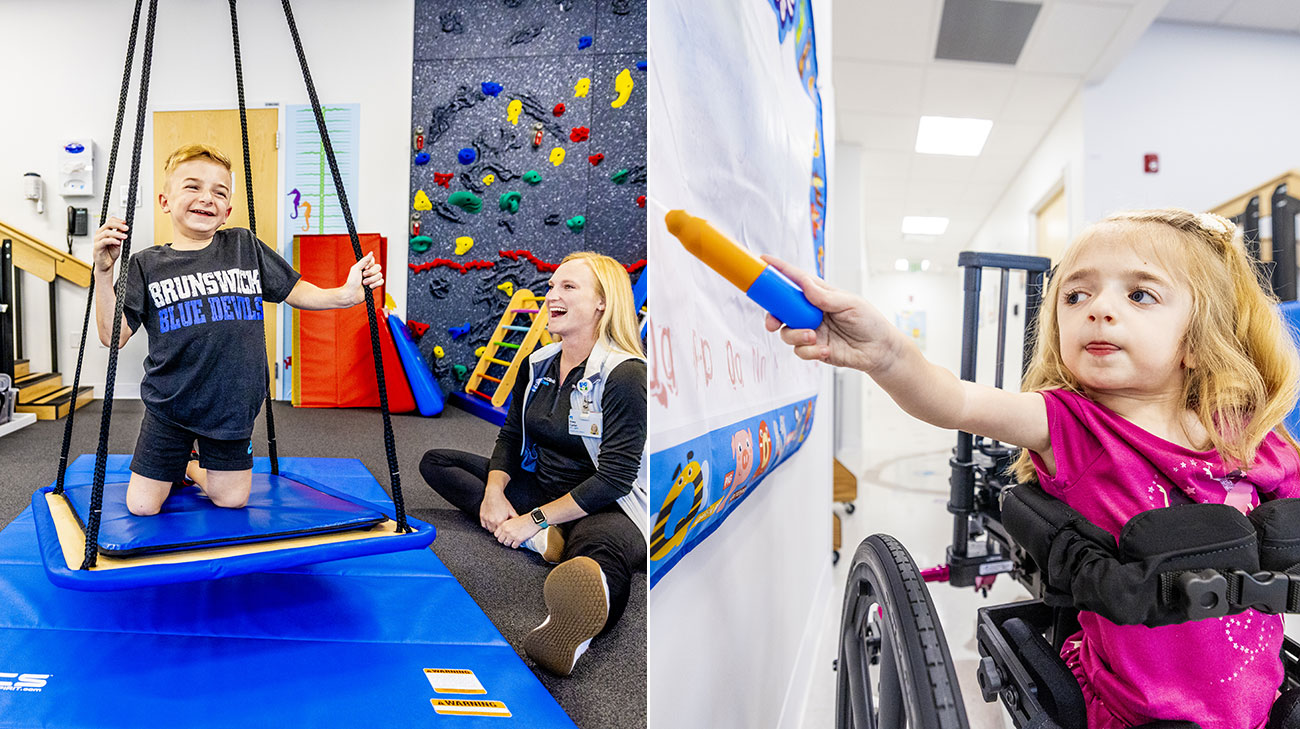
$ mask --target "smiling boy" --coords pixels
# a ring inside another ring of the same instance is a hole
[[[306,310],[346,308],[363,302],[366,290],[383,284],[382,271],[370,254],[351,267],[344,285],[324,290],[304,280],[282,257],[243,228],[221,229],[230,216],[233,183],[229,159],[213,147],[196,144],[177,149],[166,161],[164,187],[157,200],[173,224],[173,242],[137,251],[129,258],[119,348],[143,325],[148,334],[149,350],[140,392],[146,408],[132,462],[126,504],[134,515],[158,514],[174,483],[184,476],[192,446],[198,442],[201,464],[209,473],[203,491],[217,507],[243,508],[251,491],[252,428],[267,388],[262,301],[281,302]],[[117,300],[112,273],[128,228],[122,219],[109,218],[94,237],[94,259],[96,322],[101,342],[110,347]]]

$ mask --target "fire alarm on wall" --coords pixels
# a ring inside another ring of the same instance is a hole
[[[1144,172],[1148,174],[1154,174],[1159,172],[1159,162],[1157,154],[1144,154]]]

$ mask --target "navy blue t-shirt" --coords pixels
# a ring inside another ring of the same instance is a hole
[[[268,371],[264,341],[262,301],[283,302],[301,276],[283,258],[244,228],[219,229],[208,246],[199,250],[178,250],[169,245],[148,247],[130,256],[124,302],[124,316],[134,333],[143,323],[149,344],[140,396],[151,412],[166,420],[212,439],[247,439],[265,395]]]

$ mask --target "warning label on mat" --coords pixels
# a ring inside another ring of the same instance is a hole
[[[437,713],[451,715],[466,715],[489,716],[510,717],[511,713],[503,702],[488,700],[436,699],[431,699],[431,704]]]
[[[467,694],[482,694],[486,693],[485,689],[472,671],[465,669],[451,669],[425,668],[424,672],[434,691],[440,693]]]

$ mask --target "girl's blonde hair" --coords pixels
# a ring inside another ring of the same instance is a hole
[[[560,264],[575,260],[585,261],[592,271],[597,282],[597,294],[605,300],[605,308],[597,324],[597,339],[613,343],[614,347],[627,353],[645,357],[639,333],[630,278],[625,268],[611,257],[590,251],[569,253]]]
[[[1022,382],[1022,391],[1039,391],[1058,388],[1085,394],[1076,377],[1066,368],[1060,348],[1060,334],[1057,316],[1062,276],[1093,237],[1105,229],[1145,238],[1178,263],[1170,270],[1182,273],[1192,296],[1192,312],[1182,344],[1189,356],[1182,392],[1184,406],[1194,412],[1209,436],[1211,445],[1229,467],[1248,468],[1267,433],[1276,430],[1294,449],[1297,445],[1281,423],[1295,405],[1300,387],[1300,359],[1267,286],[1245,251],[1240,231],[1232,222],[1219,216],[1176,209],[1121,211],[1086,229],[1066,253],[1042,300],[1034,356]],[[1036,480],[1036,473],[1027,450],[1023,450],[1010,469],[1020,482]]]

